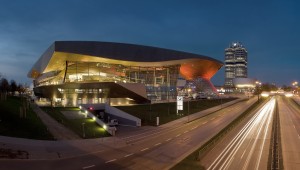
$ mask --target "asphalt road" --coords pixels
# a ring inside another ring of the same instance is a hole
[[[272,126],[272,121],[275,105],[275,98],[271,98],[266,104],[264,104],[261,108],[256,110],[252,113],[237,126],[233,131],[229,132],[227,136],[223,140],[217,144],[214,149],[202,158],[201,163],[203,165],[209,170],[216,169],[241,169],[239,170],[250,169],[252,170],[257,169],[267,169],[268,158],[269,152],[269,148]]]
[[[222,129],[238,116],[252,104],[257,100],[254,98],[247,101],[236,104],[204,117],[188,123],[182,124],[180,126],[160,128],[159,130],[155,130],[136,136],[126,138],[127,146],[116,149],[108,147],[102,150],[95,150],[95,152],[86,154],[79,156],[68,158],[53,160],[0,160],[0,169],[20,169],[22,166],[22,170],[29,169],[100,169],[167,169],[185,157],[199,147]]]
[[[283,162],[284,169],[293,170],[299,170],[300,168],[300,111],[298,107],[290,100],[287,99],[283,97],[281,97],[278,101],[279,109],[280,123],[282,148]]]

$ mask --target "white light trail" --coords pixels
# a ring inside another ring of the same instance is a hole
[[[247,155],[246,159],[243,163],[243,169],[247,169],[248,166],[254,152],[257,147],[258,141],[262,139],[262,143],[260,147],[259,155],[256,159],[257,164],[255,165],[255,169],[258,169],[261,158],[262,152],[269,127],[273,114],[275,106],[275,98],[273,98],[265,104],[250,120],[238,133],[232,140],[218,156],[208,168],[208,170],[215,169],[228,169],[232,162],[233,162],[237,159],[241,160],[244,155],[245,151],[244,152],[237,152],[241,149],[241,145],[245,148],[246,145]],[[250,140],[246,140],[247,137]],[[236,154],[238,153],[241,155]]]

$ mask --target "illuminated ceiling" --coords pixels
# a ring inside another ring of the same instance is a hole
[[[66,66],[66,61],[95,62],[101,62],[113,64],[120,64],[126,66],[157,67],[171,65],[180,65],[180,72],[183,77],[188,80],[200,77],[210,79],[223,65],[223,63],[217,60],[204,56],[159,48],[127,44],[114,43],[92,42],[71,42],[66,41],[62,42],[56,42],[49,47],[48,49],[35,64],[28,74],[28,77],[32,78],[36,78],[41,75],[48,72],[64,70]]]

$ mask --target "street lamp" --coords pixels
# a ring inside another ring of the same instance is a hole
[[[295,90],[294,89],[294,93],[298,94],[298,82],[296,81],[291,84],[293,85]]]
[[[83,134],[83,138],[85,138],[85,131],[84,127],[85,123],[83,121],[82,126]]]
[[[258,102],[259,100],[260,90],[261,82],[257,81],[255,82],[256,84],[256,91],[258,98]]]
[[[186,122],[189,122],[189,99],[188,102],[188,121]]]
[[[223,104],[222,99],[224,97],[220,96],[225,94],[225,92],[224,88],[221,88],[221,94],[220,92],[219,97],[221,101],[221,110],[222,108],[222,102]]]

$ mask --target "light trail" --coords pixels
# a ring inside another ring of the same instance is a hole
[[[232,140],[218,156],[208,168],[208,170],[217,169],[229,169],[233,162],[238,163],[238,165],[242,164],[243,166],[239,169],[247,169],[249,165],[251,159],[256,159],[255,169],[259,169],[259,162],[260,164],[263,149],[267,135],[272,118],[275,106],[275,98],[273,98],[269,101],[257,112],[254,115],[246,124],[237,134]],[[259,148],[258,156],[254,158],[253,153],[257,149],[259,140],[263,140],[263,141]],[[243,161],[244,154],[246,150],[247,155]],[[245,150],[244,152],[238,152],[240,149]]]

